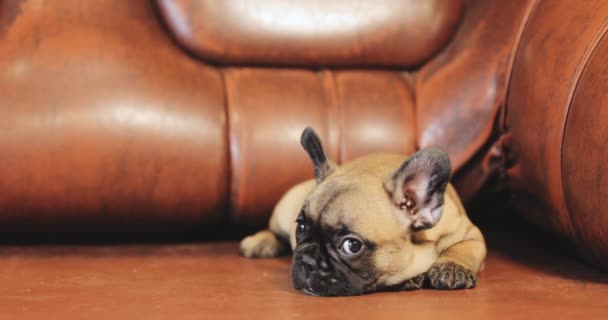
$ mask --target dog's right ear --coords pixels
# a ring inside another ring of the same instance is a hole
[[[396,172],[385,181],[385,189],[391,193],[393,200],[409,223],[411,228],[415,231],[431,228],[439,221],[443,213],[444,195],[451,176],[451,170],[450,159],[447,153],[437,147],[427,147],[417,152],[402,164]]]
[[[307,126],[302,133],[301,138],[301,144],[312,160],[314,167],[315,176],[317,183],[320,183],[332,173],[334,172],[336,165],[328,158],[323,149],[322,144],[320,139],[313,129]]]

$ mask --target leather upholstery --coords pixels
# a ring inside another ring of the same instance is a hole
[[[515,51],[530,11],[534,4],[535,0],[523,0],[519,1],[470,1],[467,12],[467,17],[453,40],[443,52],[423,66],[416,74],[415,81],[418,147],[438,145],[447,150],[457,173],[454,183],[465,202],[469,202],[482,187],[495,175],[499,172],[505,156],[500,145],[488,145],[496,142],[492,137],[503,130],[497,125],[499,112],[504,104]]]
[[[333,157],[340,163],[372,151],[394,151],[410,153],[418,149],[420,136],[430,136],[417,124],[415,74],[401,69],[372,70],[232,67],[218,68],[189,55],[172,40],[171,28],[165,29],[158,15],[167,4],[138,0],[131,1],[103,0],[83,3],[75,0],[47,1],[5,0],[0,2],[2,41],[0,47],[0,69],[4,71],[0,80],[0,120],[7,130],[0,140],[3,155],[0,159],[0,230],[8,232],[84,232],[177,230],[214,225],[228,219],[239,226],[259,226],[264,224],[274,203],[289,186],[311,176],[310,164],[298,143],[299,131],[311,124],[323,134]],[[454,2],[429,1],[425,14],[406,23],[424,26],[426,13],[433,14],[444,31],[415,33],[442,44],[457,27],[461,6]],[[411,50],[418,58],[396,52],[386,55],[408,66],[428,58],[434,53],[429,48],[424,57]],[[384,58],[367,51],[352,59],[381,65]],[[315,49],[320,57],[332,56],[326,51],[325,44]],[[466,161],[467,157],[458,157],[459,150],[452,147],[451,152],[456,161]],[[446,85],[458,85],[460,77],[451,77]],[[453,106],[450,100],[440,104],[446,110]],[[446,147],[451,144],[436,138],[434,142]],[[389,2],[402,8],[407,2]],[[476,42],[463,34],[461,41]],[[412,10],[422,10],[417,1]],[[370,42],[377,38],[360,37]],[[480,4],[473,2],[471,12]],[[455,162],[455,171],[463,164]],[[414,35],[403,30],[405,37]]]
[[[78,1],[24,1],[6,0],[1,2],[2,21],[0,48],[0,139],[0,232],[19,232],[132,229],[153,230],[189,225],[193,222],[213,223],[221,219],[227,204],[229,160],[222,76],[220,72],[197,62],[186,55],[166,36],[151,7],[146,1],[107,0],[82,3]]]
[[[326,71],[319,74],[309,70],[293,69],[275,69],[231,68],[224,71],[226,87],[231,150],[231,211],[232,221],[242,225],[257,225],[267,222],[260,219],[263,207],[268,214],[285,190],[295,183],[311,177],[311,162],[298,142],[302,129],[309,125],[314,127],[322,137],[332,158],[339,163],[350,160],[372,151],[389,151],[409,153],[415,151],[415,124],[413,95],[408,83],[399,73],[376,71]]]
[[[462,0],[384,0],[380,1],[342,0],[327,1],[323,0],[259,0],[251,3],[235,0],[157,0],[164,21],[180,43],[204,60],[227,64],[259,64],[266,65],[331,67],[342,66],[391,66],[410,67],[420,64],[442,49],[455,31],[462,17],[464,6]]]
[[[467,205],[489,184],[508,187],[512,203],[530,219],[574,241],[591,260],[606,265],[606,206],[601,195],[606,194],[603,112],[606,16],[608,8],[602,0],[583,5],[565,0],[486,1],[381,1],[371,8],[353,6],[351,1],[258,1],[254,5],[236,1],[136,0],[0,0],[0,162],[0,232],[40,234],[56,232],[169,231],[217,227],[223,223],[251,229],[264,225],[275,202],[289,186],[312,176],[312,168],[298,141],[301,130],[309,124],[318,130],[338,164],[372,151],[411,152],[432,144],[446,149],[452,158],[455,184]],[[326,16],[348,18],[351,23],[337,24]],[[297,23],[285,26],[291,13]]]
[[[606,85],[606,38],[608,7],[607,1],[589,1],[583,6],[569,0],[541,1],[534,10],[520,44],[513,73],[507,108],[509,133],[507,146],[510,150],[508,178],[512,201],[525,215],[539,225],[552,230],[576,242],[581,250],[590,260],[608,267],[608,244],[606,236],[608,225],[608,205],[604,198],[608,189],[608,178],[605,174],[608,151],[605,147]]]

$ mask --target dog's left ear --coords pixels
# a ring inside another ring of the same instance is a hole
[[[323,148],[320,138],[312,128],[306,127],[301,135],[301,144],[311,159],[313,163],[316,181],[320,183],[335,171],[336,167],[335,163],[328,157]]]
[[[451,168],[449,156],[441,149],[434,147],[429,147],[420,150],[402,164],[398,170],[385,181],[385,186],[396,206],[402,211],[412,230],[417,231],[433,227],[440,219],[443,211],[444,195],[447,185],[451,177]]]

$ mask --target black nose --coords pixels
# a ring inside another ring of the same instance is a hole
[[[300,245],[297,249],[297,256],[299,256],[300,264],[302,269],[308,274],[312,272],[317,271],[319,266],[316,256],[318,256],[318,245],[315,243],[308,243]]]
[[[306,243],[299,246],[298,246],[296,250],[300,253],[312,254],[313,253],[318,249],[318,245],[315,243]]]
[[[309,272],[318,269],[318,264],[315,258],[308,254],[302,254],[300,260],[301,258],[302,265],[306,267]]]

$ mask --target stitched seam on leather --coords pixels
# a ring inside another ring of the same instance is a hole
[[[412,131],[413,129],[414,149],[416,150],[420,150],[418,129],[419,126],[417,114],[418,114],[417,93],[415,89],[415,81],[414,79],[415,75],[410,73],[406,71],[402,71],[398,73],[400,77],[403,82],[404,89],[409,91],[409,95],[411,96],[411,101],[413,112],[413,118],[411,122],[413,125]],[[408,123],[408,119],[404,119],[404,123]]]
[[[502,156],[503,160],[497,169],[499,173],[499,183],[506,187],[506,193],[511,194],[508,181],[509,178],[508,171],[515,166],[517,160],[513,158],[509,141],[510,132],[508,120],[508,101],[511,88],[511,83],[514,67],[520,55],[520,49],[522,45],[522,38],[527,29],[532,17],[538,8],[540,1],[534,0],[529,7],[525,14],[515,39],[515,45],[508,63],[506,75],[507,79],[507,83],[503,92],[503,106],[499,112],[497,124],[498,128],[498,137],[496,141],[502,152]]]
[[[501,119],[499,123],[499,130],[502,132],[508,131],[508,112],[507,108],[508,104],[508,100],[511,84],[511,79],[514,65],[519,56],[519,53],[523,36],[530,22],[531,18],[538,8],[540,1],[538,0],[534,0],[527,10],[525,14],[519,29],[515,38],[515,45],[508,63],[506,70],[507,83],[503,90],[502,99],[504,105],[499,115]]]
[[[508,94],[510,90],[512,71],[518,56],[522,38],[533,14],[536,10],[540,1],[534,0],[525,10],[518,29],[513,38],[514,47],[508,56],[506,64],[504,67],[505,72],[503,77],[505,81],[503,85],[496,85],[503,88],[495,94],[492,110],[487,118],[494,121],[489,121],[490,125],[490,131],[486,138],[490,145],[495,145],[504,134],[508,132],[507,119],[507,106]],[[459,169],[464,167],[474,159],[475,152],[470,157],[463,162]],[[503,161],[502,166],[497,170],[506,172],[508,168],[506,167],[507,161]],[[498,130],[498,137],[495,141],[492,138]],[[485,150],[484,142],[479,150]],[[503,152],[508,149],[508,146],[502,148]],[[502,155],[506,158],[507,154]],[[484,132],[483,128],[480,132]]]
[[[573,80],[570,84],[570,89],[566,101],[566,113],[563,121],[561,125],[561,136],[559,161],[560,175],[561,196],[568,220],[569,226],[573,236],[577,239],[579,239],[579,233],[572,222],[571,215],[571,209],[566,198],[564,182],[564,169],[563,165],[564,155],[564,139],[570,114],[571,105],[577,90],[580,79],[587,67],[589,62],[593,56],[602,39],[605,38],[608,31],[608,17],[602,23],[599,30],[593,37],[589,46],[585,50],[577,66],[573,76]]]
[[[338,158],[337,160],[340,165],[344,162],[345,148],[343,136],[344,128],[344,109],[343,102],[342,96],[343,98],[343,93],[340,85],[337,79],[337,74],[334,72],[332,72],[331,77],[335,90],[337,111],[339,136],[338,142],[339,140]]]
[[[334,76],[335,72],[333,70],[325,69],[319,72],[319,77],[322,83],[324,97],[324,101],[326,104],[326,127],[328,131],[328,138],[327,145],[330,155],[334,152],[335,156],[331,158],[338,164],[341,164],[342,129],[341,124],[342,123],[341,106],[337,92],[337,84]],[[337,136],[332,139],[332,131]]]
[[[226,126],[225,134],[228,147],[227,154],[228,166],[227,185],[228,183],[227,190],[228,194],[226,208],[226,212],[228,212],[228,220],[233,220],[235,216],[234,202],[238,197],[238,190],[235,190],[236,182],[232,180],[238,175],[234,175],[234,164],[235,158],[233,153],[236,146],[233,140],[231,118],[231,105],[229,97],[226,72],[230,72],[228,68],[218,68],[221,79],[223,89],[224,107]]]

